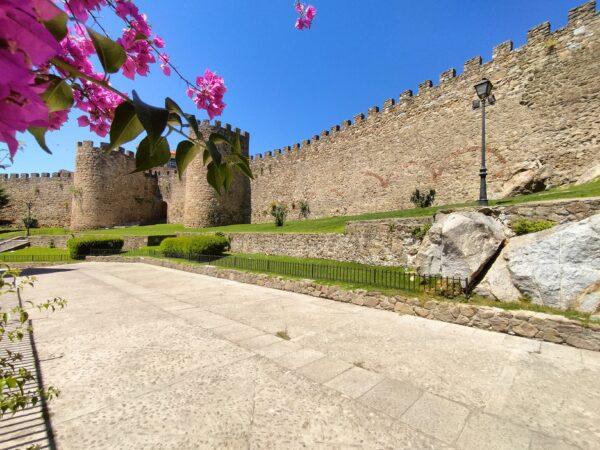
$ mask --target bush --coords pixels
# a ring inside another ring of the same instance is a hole
[[[124,245],[124,240],[120,238],[106,237],[79,237],[70,239],[67,242],[67,246],[71,258],[76,259],[85,259],[85,256],[89,255],[97,251],[100,253],[119,253]]]
[[[427,223],[420,226],[415,227],[411,230],[411,234],[414,238],[422,241],[432,226],[432,223]]]
[[[176,235],[150,235],[152,236],[148,236],[147,245],[151,247],[154,246],[159,246],[164,239],[171,237],[176,237]]]
[[[422,192],[421,193],[419,189],[415,189],[411,196],[410,201],[417,207],[421,208],[425,208],[429,207],[433,204],[435,199],[436,191],[431,188],[428,193]]]
[[[164,256],[171,257],[196,259],[203,255],[221,255],[230,248],[230,244],[229,240],[225,235],[212,235],[184,236],[173,238],[168,238],[162,241],[160,248]]]
[[[551,228],[555,225],[555,222],[548,220],[538,220],[520,219],[511,223],[511,227],[517,235],[521,235],[538,232],[544,230]]]
[[[26,217],[22,219],[24,224],[25,228],[37,228],[38,226],[38,220],[32,217]]]
[[[274,217],[275,225],[279,227],[284,225],[288,210],[287,206],[281,203],[273,202],[270,208],[270,214]]]
[[[304,218],[305,220],[310,214],[310,208],[308,202],[302,199],[299,203],[300,213],[300,217]]]

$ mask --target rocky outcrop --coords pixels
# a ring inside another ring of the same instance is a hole
[[[514,238],[510,240],[475,292],[503,301],[513,301],[523,297],[528,297],[535,303],[562,309],[572,309],[593,313],[600,309],[600,214],[578,222],[566,224],[541,232]]]
[[[476,278],[487,265],[490,260],[495,257],[509,235],[511,235],[511,231],[497,220],[480,212],[466,211],[447,214],[437,214],[433,225],[423,241],[415,258],[416,269],[421,274],[434,274],[446,277]]]
[[[550,179],[551,171],[538,160],[525,163],[521,167],[516,170],[511,178],[503,184],[500,198],[505,198],[517,195],[527,194],[542,191],[546,189],[547,180]]]

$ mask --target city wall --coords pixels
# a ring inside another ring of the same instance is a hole
[[[5,174],[0,174],[0,184],[10,196],[10,204],[0,211],[0,221],[5,225],[23,227],[23,220],[28,214],[27,203],[31,203],[31,216],[36,219],[39,223],[49,227],[68,227],[70,223],[70,215],[72,199],[73,181],[73,176],[71,172],[62,171],[57,173]]]
[[[467,61],[460,76],[454,68],[441,73],[437,85],[428,79],[419,85],[418,92],[404,91],[398,99],[387,99],[381,108],[376,106],[299,144],[255,156],[251,164],[256,179],[251,183],[253,222],[269,221],[268,206],[274,200],[293,205],[306,200],[314,217],[392,210],[411,206],[409,199],[414,188],[433,188],[437,191],[436,203],[444,205],[478,198],[481,130],[481,109],[473,110],[474,85],[484,77],[493,81],[497,103],[488,107],[488,140],[489,196],[495,198],[578,181],[600,164],[600,69],[600,22],[595,2],[590,2],[570,11],[567,26],[553,32],[548,22],[532,28],[527,35],[527,43],[518,49],[509,40],[493,48],[493,60],[485,62],[478,56]]]

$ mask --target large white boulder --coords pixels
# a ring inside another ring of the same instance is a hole
[[[585,312],[597,312],[600,307],[600,214],[578,222],[561,225],[552,229],[511,239],[474,292],[494,298],[501,301],[513,301],[523,297],[528,297],[535,303],[562,309],[573,309]]]
[[[420,274],[432,274],[452,277],[471,278],[477,276],[491,258],[495,256],[507,237],[511,234],[510,230],[497,220],[480,212],[468,211],[461,211],[448,214],[437,214],[434,223],[423,241],[415,258],[415,266]]]

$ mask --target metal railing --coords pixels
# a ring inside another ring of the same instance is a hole
[[[46,255],[30,254],[13,254],[8,253],[4,254],[0,254],[0,262],[14,262],[18,263],[25,262],[53,262],[70,261],[71,259],[68,254],[50,254]]]
[[[219,256],[207,255],[188,255],[177,258],[227,268],[317,280],[321,280],[368,286],[384,289],[395,289],[416,292],[426,292],[450,296],[463,294],[468,283],[467,279],[456,277],[445,277],[434,275],[419,275],[409,268],[385,266],[364,266],[324,262],[300,262],[286,261],[257,256],[241,255],[223,255]],[[138,249],[121,253],[125,256],[142,256],[162,258],[166,256],[159,250],[149,249]],[[113,254],[115,252],[95,250],[94,255],[99,256]]]

